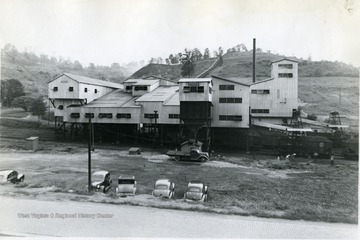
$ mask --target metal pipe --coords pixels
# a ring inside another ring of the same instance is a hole
[[[91,143],[92,137],[91,131],[92,133],[91,122],[91,117],[90,116],[89,121],[88,132],[89,130],[88,139],[88,193],[91,193],[92,188],[91,181]]]

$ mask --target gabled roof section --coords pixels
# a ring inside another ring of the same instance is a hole
[[[157,88],[153,91],[145,94],[140,97],[135,101],[137,102],[163,102],[169,99],[176,93],[179,88],[178,86],[174,85],[170,86],[161,86]]]
[[[211,82],[211,78],[181,78],[178,82],[180,83],[185,82]]]
[[[250,87],[250,84],[241,83],[241,82],[231,79],[221,77],[213,75],[211,76],[214,78],[215,78],[225,81],[241,85],[248,87]]]
[[[124,107],[126,104],[126,107],[135,106],[134,101],[136,98],[131,95],[131,93],[126,93],[121,89],[114,91],[96,99],[93,101],[85,105],[79,106],[80,107],[87,108],[100,107],[98,108],[105,107]],[[133,104],[128,104],[132,102]]]
[[[138,85],[145,86],[150,86],[157,83],[158,82],[160,81],[158,80],[153,80],[137,79],[129,79],[123,82],[126,83],[134,83],[131,85],[135,85],[140,86]]]
[[[261,83],[269,81],[274,80],[274,78],[267,78],[269,79],[259,80],[261,81],[256,81],[256,82],[251,84],[251,85],[255,85]]]
[[[92,78],[87,77],[73,74],[68,73],[64,73],[51,80],[50,82],[54,81],[59,78],[63,76],[66,76],[75,81],[81,83],[106,87],[118,89],[122,89],[123,87],[121,84],[110,82]]]
[[[298,63],[298,61],[294,59],[287,58],[283,58],[272,62],[271,64],[286,60],[286,61],[290,61]]]

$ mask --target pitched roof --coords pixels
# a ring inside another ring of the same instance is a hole
[[[154,84],[160,81],[158,80],[154,80],[148,79],[150,80],[142,79],[129,79],[123,82],[126,83],[134,83],[131,85],[140,85],[145,86],[143,85],[149,86]]]
[[[94,85],[102,86],[106,87],[119,89],[123,88],[121,84],[110,82],[92,78],[87,77],[73,74],[67,73],[63,73],[52,80],[49,82],[51,82],[61,77],[62,76],[66,76],[77,82],[82,83]]]
[[[114,91],[96,99],[93,101],[85,105],[77,106],[78,107],[82,108],[111,107],[139,107],[141,106],[137,106],[133,103],[136,98],[131,95],[131,93],[126,93],[121,89],[118,90]]]
[[[255,81],[257,82],[250,84],[253,85],[265,82],[270,81],[275,79],[273,78],[269,78],[267,79],[261,80],[259,81]]]
[[[211,80],[211,78],[182,78],[177,82],[181,83],[179,82],[210,82]]]
[[[137,102],[163,102],[169,99],[178,91],[179,87],[180,86],[175,85],[172,85],[168,86],[161,86],[157,88],[153,91],[145,94],[140,97],[135,101]]]
[[[272,62],[271,64],[278,62],[283,61],[285,60],[294,62],[298,63],[298,61],[294,59],[287,58],[283,58]]]
[[[242,85],[248,87],[251,85],[249,84],[241,82],[246,80],[242,79],[235,79],[237,80],[233,79],[225,78],[213,75],[211,76],[214,78],[215,78],[226,81],[233,83]]]

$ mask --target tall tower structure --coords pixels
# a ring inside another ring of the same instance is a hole
[[[197,135],[200,129],[204,127],[206,128],[206,141],[205,146],[209,152],[210,142],[210,132],[212,113],[212,101],[213,89],[212,91],[213,84],[211,78],[185,78],[179,80],[179,89],[180,111],[180,119],[184,126],[190,130],[190,138],[197,140]]]

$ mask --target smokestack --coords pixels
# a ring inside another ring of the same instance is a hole
[[[256,48],[256,38],[254,38],[253,41],[253,83],[255,83],[255,64]]]

